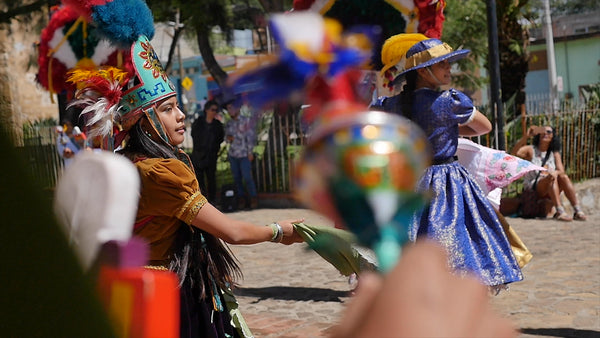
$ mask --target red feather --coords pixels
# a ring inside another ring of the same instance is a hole
[[[99,5],[104,5],[108,2],[113,1],[111,0],[62,0],[62,2],[65,6],[69,6],[79,14],[79,16],[84,16],[91,22],[91,7]]]
[[[48,44],[53,37],[56,30],[68,24],[76,21],[79,16],[77,12],[71,8],[67,7],[63,7],[52,14],[49,24],[42,31],[40,38],[40,43],[38,47],[38,61],[39,67],[37,79],[42,86],[53,93],[58,93],[64,90],[72,90],[75,88],[71,85],[66,83],[66,66],[58,60],[48,55],[51,48]],[[52,73],[50,79],[48,75],[50,67]],[[52,88],[50,88],[50,80],[52,83]]]
[[[294,0],[293,3],[293,9],[296,10],[306,10],[310,8],[313,4],[315,0]]]

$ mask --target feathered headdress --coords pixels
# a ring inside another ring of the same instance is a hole
[[[122,48],[128,49],[137,39],[141,35],[147,36],[150,40],[154,34],[153,18],[152,13],[144,0],[62,0],[63,4],[74,9],[83,18],[87,21],[93,23],[100,31],[102,36]]]
[[[71,71],[68,81],[77,84],[81,89],[78,90],[76,104],[83,107],[82,115],[90,116],[86,124],[91,127],[89,135],[93,137],[111,135],[113,128],[113,122],[118,116],[119,105],[122,95],[122,89],[125,84],[129,80],[130,74],[115,67],[108,67],[99,69],[76,69]]]
[[[143,0],[63,0],[63,7],[59,11],[61,19],[47,28],[42,35],[42,41],[46,40],[48,46],[45,50],[40,47],[40,58],[49,55],[55,56],[60,55],[66,41],[81,41],[81,43],[70,43],[74,54],[82,56],[80,62],[73,62],[59,69],[64,80],[54,82],[63,82],[62,89],[72,90],[76,89],[76,99],[68,105],[80,107],[86,118],[89,134],[112,138],[116,127],[120,133],[117,144],[123,139],[127,132],[145,113],[157,134],[167,146],[169,144],[166,134],[154,112],[153,105],[160,100],[175,94],[175,88],[166,75],[149,40],[154,34],[153,18],[150,10]],[[109,57],[107,62],[81,62],[89,55],[88,50],[92,42],[101,48],[120,51],[115,59]],[[71,29],[62,36],[58,34],[64,30],[58,30],[63,22],[69,22]],[[55,73],[49,69],[52,64],[48,62],[48,67],[39,67],[50,75]],[[82,29],[81,40],[74,32]],[[68,51],[61,53],[69,55]]]
[[[37,81],[52,94],[61,93],[71,94],[76,90],[75,85],[67,81],[67,72],[74,69],[92,69],[105,66],[122,67],[130,63],[128,49],[118,48],[109,40],[103,37],[98,30],[97,26],[80,14],[78,10],[69,6],[62,6],[52,13],[49,23],[42,31],[38,48],[38,62],[39,68],[37,76]]]

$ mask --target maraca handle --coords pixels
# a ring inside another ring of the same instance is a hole
[[[380,236],[380,240],[373,245],[373,249],[377,257],[379,270],[384,274],[391,270],[396,264],[400,258],[402,248],[408,237],[399,233],[398,225],[394,222],[390,222],[381,228]]]

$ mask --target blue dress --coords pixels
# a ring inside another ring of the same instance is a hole
[[[468,123],[474,116],[475,109],[470,99],[459,91],[452,89],[444,92],[424,88],[415,90],[411,120],[421,127],[427,135],[433,152],[433,165],[427,168],[417,184],[417,191],[429,192],[431,199],[429,205],[414,215],[409,230],[409,238],[414,242],[417,238],[426,237],[436,240],[445,247],[449,255],[449,264],[453,270],[464,273],[473,273],[486,285],[497,286],[522,280],[522,274],[500,222],[492,206],[481,189],[464,167],[454,160],[458,144],[459,130],[458,125]],[[398,96],[380,99],[371,107],[398,114],[401,114]]]

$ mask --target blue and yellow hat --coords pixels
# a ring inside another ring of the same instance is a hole
[[[471,51],[466,49],[454,50],[447,44],[435,38],[428,38],[422,34],[414,33],[416,34],[400,34],[393,36],[387,40],[382,47],[381,58],[384,65],[381,72],[386,82],[385,86],[392,86],[402,81],[407,73],[416,69],[428,67],[436,63],[446,60],[449,62],[453,62],[465,57]]]

